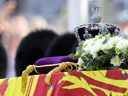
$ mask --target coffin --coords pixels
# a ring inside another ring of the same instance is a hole
[[[52,76],[51,80],[51,84],[49,86],[45,81],[45,79],[46,75],[44,74],[27,76],[23,79],[22,77],[16,77],[10,78],[0,79],[0,96],[128,96],[128,70],[115,69],[113,70],[108,70],[90,71],[79,71],[65,72],[61,72],[53,73]]]

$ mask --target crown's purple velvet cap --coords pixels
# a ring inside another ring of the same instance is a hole
[[[55,64],[63,62],[76,62],[76,60],[75,60],[70,56],[56,56],[52,57],[46,57],[38,59],[35,63],[35,65],[42,65]]]

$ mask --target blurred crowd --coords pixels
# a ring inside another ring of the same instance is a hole
[[[49,28],[47,22],[43,18],[39,17],[33,17],[31,21],[28,21],[25,17],[25,16],[19,14],[15,14],[16,7],[16,2],[12,0],[10,1],[6,1],[4,5],[1,7],[0,18],[0,78],[10,77],[13,76],[20,76],[23,70],[30,64],[34,64],[34,62],[38,59],[43,57],[68,55],[68,54],[72,53],[72,50],[76,44],[77,40],[75,36],[76,35],[71,32],[58,32],[54,30],[51,28]],[[68,41],[68,45],[67,43]]]

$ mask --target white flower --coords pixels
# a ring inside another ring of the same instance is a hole
[[[110,49],[114,47],[116,43],[116,39],[114,38],[107,38],[106,43],[103,44],[101,48],[103,50],[105,50]]]
[[[99,36],[98,38],[98,36],[95,38],[89,39],[84,42],[83,45],[82,50],[86,53],[90,53],[93,57],[94,59],[97,55],[97,52],[102,49],[101,48],[101,47],[106,38],[102,36],[103,37]]]
[[[94,38],[89,39],[83,42],[82,41],[82,46],[80,50],[82,50],[83,54],[82,52],[81,56],[84,56],[89,53],[90,54],[91,54],[93,58],[97,57],[97,52],[101,51],[100,50],[104,51],[112,48],[117,48],[121,50],[122,52],[125,51],[126,48],[127,50],[128,46],[128,40],[122,37],[118,36],[114,36],[112,37],[108,34],[109,35],[106,35],[102,36],[104,35],[99,35]]]
[[[123,38],[120,38],[120,39],[116,45],[116,47],[123,51],[124,50],[127,48],[128,48],[128,40]]]
[[[93,59],[92,58],[93,57],[94,58],[98,60],[97,57],[98,55],[96,54],[100,51],[107,52],[107,53],[103,56],[105,56],[109,54],[108,52],[115,52],[116,53],[110,53],[110,56],[114,54],[116,54],[115,57],[110,57],[107,59],[111,58],[110,63],[114,65],[115,66],[120,66],[121,62],[122,64],[122,60],[123,58],[122,57],[124,56],[127,54],[126,51],[128,48],[128,39],[125,38],[120,36],[110,36],[110,34],[106,35],[99,35],[94,38],[89,39],[85,41],[84,40],[81,44],[83,45],[78,49],[82,51],[81,52],[80,57],[78,62],[79,64],[83,64],[84,62],[85,61],[80,58],[88,56],[89,53],[92,57],[91,56],[91,58],[87,58],[89,59],[88,61],[85,59],[88,63],[89,62]],[[122,55],[121,58],[120,59],[120,54],[119,56],[120,52],[123,56]],[[114,51],[109,51],[109,49],[111,49]],[[114,50],[111,48],[115,48]],[[100,57],[102,55],[101,53]]]
[[[101,51],[101,46],[102,46],[105,39],[106,38],[101,38],[95,41],[93,42],[95,42],[93,46],[92,47],[91,49],[90,47],[91,51],[90,52],[93,56],[94,59],[97,55],[97,53],[100,49]]]

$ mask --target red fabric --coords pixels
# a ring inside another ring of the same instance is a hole
[[[116,68],[112,70],[108,70],[106,74],[106,77],[117,80],[127,80],[128,78],[128,73],[124,72],[126,73],[122,73],[121,69],[117,68]]]
[[[33,96],[46,96],[48,88],[48,86],[44,81],[45,76],[44,75],[40,75],[38,81],[35,91]]]
[[[122,94],[126,92],[127,90],[127,88],[122,87],[113,85],[108,82],[108,83],[103,82],[105,81],[101,81],[95,80],[96,77],[93,78],[86,75],[81,72],[68,72],[68,77],[69,76],[74,76],[78,78],[79,80],[81,76],[85,81],[86,83],[87,81],[88,85],[94,85],[92,86],[94,87],[90,86],[91,91],[90,91],[87,89],[79,87],[77,88],[70,89],[66,89],[63,87],[68,86],[73,84],[69,81],[62,81],[60,82],[61,79],[65,76],[67,76],[67,75],[63,74],[65,73],[59,72],[60,73],[56,73],[52,74],[52,78],[51,81],[52,85],[51,86],[53,87],[52,94],[49,96],[94,96],[95,93],[96,95],[97,96],[107,96],[107,92],[106,94],[103,89],[107,90],[111,92],[116,92]],[[40,75],[38,80],[38,84],[37,85],[33,96],[47,96],[48,90],[49,90],[49,86],[44,82],[45,75]],[[123,74],[122,74],[121,70],[117,70],[117,69],[115,70],[109,70],[106,74],[106,78],[110,78],[116,80],[116,79],[121,80],[123,79],[121,78]],[[118,75],[119,76],[114,76],[114,74]]]
[[[71,83],[64,81],[66,82],[62,82],[58,84],[54,87],[54,92],[52,96],[93,96],[93,93],[92,93],[87,90],[80,88],[73,89],[67,90],[69,89],[64,89],[63,87],[71,84]],[[101,88],[104,89],[115,92],[121,93],[125,93],[127,89],[125,88],[121,88],[123,87],[116,86],[102,82],[103,81],[98,81],[90,77],[86,76],[87,75],[80,73],[82,72],[73,72],[69,74],[75,76],[79,78],[79,77],[83,77],[87,83]],[[102,90],[95,88],[91,88],[96,95],[97,93],[97,96],[107,96]],[[59,74],[60,78],[62,74]]]
[[[106,77],[117,80],[123,80],[124,79],[123,76],[122,71],[118,68],[117,68],[113,70],[108,70],[106,76]]]
[[[98,96],[107,96],[104,91],[101,90],[96,88],[92,88],[92,89],[97,95]]]
[[[6,80],[8,79],[4,80],[2,84],[0,86],[0,96],[4,96],[5,93],[7,88],[8,88],[8,80]]]
[[[65,74],[61,72],[52,74],[51,85],[49,86],[45,83],[44,78],[45,80],[45,75],[41,75],[37,77],[39,79],[35,81],[38,83],[36,85],[36,89],[35,86],[32,88],[35,88],[34,93],[32,96],[48,96],[48,92],[50,92],[51,91],[52,94],[49,96],[106,96],[110,93],[113,92],[117,94],[117,93],[122,94],[126,93],[128,90],[127,86],[128,84],[125,85],[126,82],[128,80],[124,79],[124,73],[122,74],[121,70],[117,70],[117,69],[115,70],[110,70],[107,72],[106,73],[106,79],[109,78],[113,79],[113,81],[111,83],[106,81],[105,82],[102,80],[98,79],[98,80],[94,78],[98,78],[98,76],[93,76],[95,77],[88,75],[82,73],[84,72],[69,72],[66,74]],[[10,80],[4,79],[6,80],[2,80],[0,86],[0,96],[4,96],[7,91],[9,92],[8,88],[9,86],[8,81]],[[28,94],[27,94],[28,96],[31,91],[32,85],[32,82],[34,82],[34,78],[33,80],[31,76],[31,79],[29,83],[29,88],[27,90]],[[119,84],[113,84],[117,79],[120,80],[122,80],[121,83],[124,84],[122,88]],[[75,87],[68,87],[71,85],[75,85]],[[48,89],[52,87],[53,88],[52,92],[51,90]],[[125,75],[125,78],[127,77],[126,73]],[[70,77],[70,78],[68,78],[65,77],[66,76]],[[72,81],[75,80],[76,80],[76,82]],[[85,84],[85,86],[81,85],[84,84]],[[76,77],[74,78],[72,79],[72,78],[72,77]],[[72,80],[70,80],[70,79],[71,77]],[[65,89],[68,88],[70,89]],[[66,78],[62,78],[64,77]],[[124,80],[125,82],[123,82]],[[115,76],[116,75],[118,76]]]

